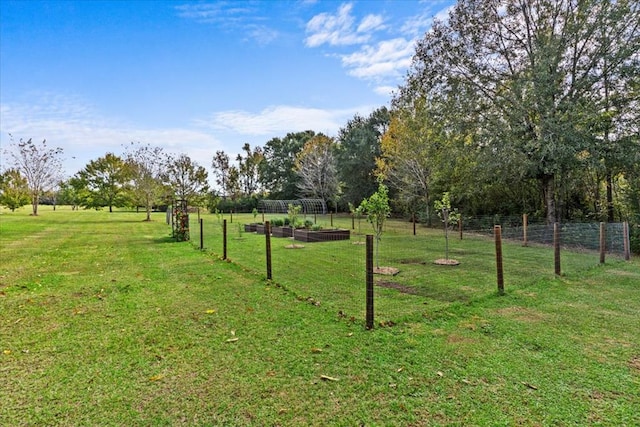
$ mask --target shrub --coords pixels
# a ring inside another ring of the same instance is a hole
[[[313,221],[312,221],[308,219],[304,221],[304,228],[309,229],[314,225]]]
[[[272,226],[277,227],[282,227],[285,223],[285,221],[284,220],[280,218],[276,218],[271,221]]]

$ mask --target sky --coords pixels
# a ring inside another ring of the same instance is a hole
[[[5,150],[21,139],[46,140],[49,147],[62,147],[65,178],[107,153],[124,154],[124,147],[134,141],[161,147],[166,153],[184,153],[209,170],[215,151],[224,150],[233,160],[245,143],[262,147],[271,139],[292,132],[311,130],[333,136],[356,114],[367,117],[374,109],[390,104],[392,90],[402,84],[410,66],[416,40],[422,38],[435,17],[444,18],[455,0],[407,1],[402,0],[330,1],[150,1],[72,1],[0,0],[0,147]],[[7,155],[0,156],[0,170],[10,166]]]

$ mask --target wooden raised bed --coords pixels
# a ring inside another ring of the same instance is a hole
[[[265,234],[265,230],[266,226],[263,224],[256,224],[256,230],[255,230],[257,234]]]
[[[256,232],[256,229],[258,224],[254,223],[249,223],[251,224],[245,224],[244,227],[245,232]]]
[[[293,235],[293,231],[292,227],[285,226],[283,227],[277,226],[279,227],[272,227],[271,232],[272,236],[277,237],[292,237]],[[296,233],[298,232],[296,229]]]
[[[294,236],[295,240],[306,242],[322,242],[327,241],[346,240],[350,240],[350,230],[339,229],[331,230],[319,230],[315,231],[304,229],[297,229]]]

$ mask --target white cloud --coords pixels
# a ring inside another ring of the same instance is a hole
[[[376,93],[382,96],[391,97],[393,94],[398,88],[395,86],[379,86],[374,89]]]
[[[31,96],[38,100],[32,103],[3,103],[0,107],[0,139],[2,147],[6,148],[10,142],[9,133],[13,135],[16,141],[21,139],[47,140],[49,147],[63,147],[66,173],[72,175],[81,169],[90,161],[103,156],[108,152],[123,154],[123,145],[138,141],[160,147],[168,152],[185,153],[199,162],[204,158],[203,152],[208,152],[207,159],[212,158],[215,151],[221,149],[221,144],[213,135],[202,130],[176,127],[166,128],[147,128],[136,126],[121,120],[103,117],[92,107],[76,97],[66,97],[58,95],[45,94],[40,96]]]
[[[386,77],[397,77],[410,66],[412,57],[414,53],[414,41],[401,38],[382,41],[374,46],[365,45],[357,52],[347,55],[341,56],[342,62],[345,67],[349,69],[349,74],[359,78],[372,79],[380,79]]]
[[[336,110],[328,110],[282,105],[284,106],[272,106],[256,113],[244,111],[226,111],[214,113],[208,120],[199,120],[196,124],[219,130],[231,131],[242,135],[263,136],[279,136],[291,132],[313,130],[334,135],[354,114],[372,111],[373,107],[365,107]]]
[[[315,16],[306,24],[306,31],[309,35],[305,40],[307,47],[316,47],[326,43],[332,46],[349,45],[364,43],[368,41],[371,37],[371,32],[378,30],[383,28],[383,18],[378,15],[367,15],[356,28],[355,23],[355,18],[351,13],[353,6],[351,3],[345,3],[340,6],[336,14],[326,13],[322,13]]]

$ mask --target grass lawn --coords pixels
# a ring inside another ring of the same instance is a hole
[[[231,262],[221,261],[220,221],[213,215],[203,215],[205,251],[198,251],[199,232],[192,216],[192,242],[174,243],[162,212],[153,215],[154,222],[143,222],[144,213],[76,211],[61,206],[54,212],[44,206],[39,217],[29,217],[27,209],[12,213],[0,210],[0,425],[338,425],[425,426],[448,425],[640,425],[640,260],[609,259],[600,267],[597,254],[563,252],[563,277],[553,275],[553,251],[543,247],[522,248],[518,243],[504,242],[506,296],[497,296],[492,240],[473,236],[451,241],[451,256],[462,263],[455,268],[431,264],[445,253],[442,232],[422,229],[413,237],[407,223],[391,222],[380,246],[380,263],[400,268],[398,276],[377,277],[376,298],[376,329],[364,329],[364,249],[357,234],[349,241],[304,244],[303,249],[287,249],[288,240],[272,238],[274,281],[265,280],[264,236],[241,232],[237,226],[254,218],[236,216],[228,226],[228,256]],[[349,229],[350,219],[334,219]],[[360,234],[370,231],[363,221]]]

